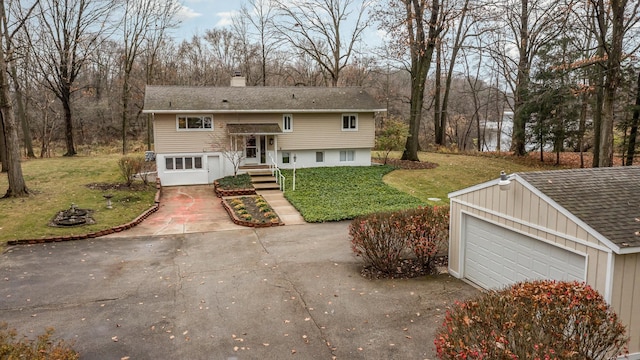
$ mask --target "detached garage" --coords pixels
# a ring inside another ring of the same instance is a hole
[[[466,280],[484,289],[497,289],[520,281],[537,279],[574,280],[585,282],[600,292],[628,327],[630,339],[630,359],[640,359],[640,167],[619,167],[549,171],[513,174],[449,194],[451,206],[449,260],[449,271],[452,275]]]

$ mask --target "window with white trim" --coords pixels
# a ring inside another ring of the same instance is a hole
[[[283,115],[283,128],[282,126],[283,132],[292,132],[293,130],[293,119],[291,114],[287,114]]]
[[[202,156],[181,156],[179,157],[165,157],[165,170],[187,170],[202,169]]]
[[[317,163],[321,163],[324,162],[324,152],[318,151],[320,152],[316,152],[316,161]]]
[[[340,162],[353,162],[355,159],[355,151],[353,150],[342,150],[344,151],[340,151]]]
[[[290,162],[290,153],[288,152],[282,152],[282,163],[285,164],[289,164]]]
[[[357,114],[343,114],[342,117],[342,130],[345,131],[357,131],[358,127],[358,119]]]
[[[210,115],[177,115],[176,122],[177,129],[180,131],[213,131],[213,117]]]

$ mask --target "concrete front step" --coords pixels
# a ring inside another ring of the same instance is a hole
[[[271,170],[267,169],[248,169],[244,171],[252,177],[257,176],[272,176],[272,174]]]
[[[276,178],[273,176],[270,175],[270,174],[267,176],[252,176],[251,179],[252,183],[256,184],[257,183],[266,183],[271,182],[275,183],[276,182]]]
[[[258,191],[263,190],[279,190],[280,188],[278,184],[274,182],[270,182],[268,183],[253,183],[254,188]]]

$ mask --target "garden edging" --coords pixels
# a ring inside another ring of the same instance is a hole
[[[260,228],[279,226],[286,225],[281,221],[275,222],[256,223],[249,221],[243,220],[237,217],[236,213],[234,211],[226,201],[222,198],[221,203],[228,214],[230,218],[236,225],[247,226],[247,227]]]
[[[130,229],[136,226],[158,210],[160,205],[160,200],[162,189],[159,178],[156,182],[156,194],[154,200],[154,204],[140,215],[130,222],[112,228],[86,234],[78,235],[67,235],[34,239],[24,239],[7,241],[7,245],[16,245],[35,244],[79,240],[81,240],[100,237]]]

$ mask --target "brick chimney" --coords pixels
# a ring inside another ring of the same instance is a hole
[[[245,87],[246,85],[246,78],[243,76],[241,76],[241,72],[240,71],[236,71],[231,79],[230,87]]]

